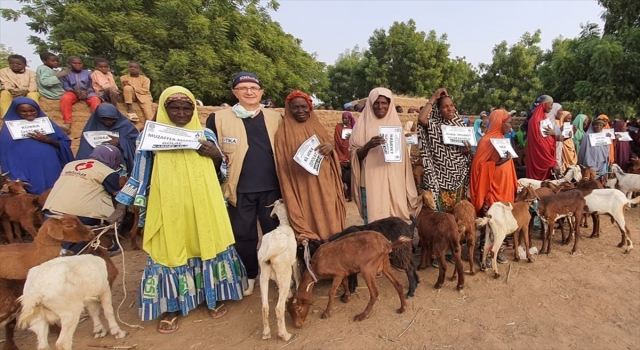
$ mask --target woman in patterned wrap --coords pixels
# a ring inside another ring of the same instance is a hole
[[[441,125],[458,126],[464,126],[462,120],[458,115],[452,99],[444,88],[437,90],[425,105],[418,117],[418,123],[420,155],[424,165],[423,189],[429,190],[433,193],[438,211],[451,213],[456,203],[465,198],[466,189],[468,185],[472,148],[467,142],[465,146],[447,145],[443,143]]]
[[[215,136],[208,128],[203,130],[195,109],[196,102],[191,92],[182,87],[174,86],[165,90],[160,97],[157,114],[157,122],[190,130],[203,131],[201,146],[197,151],[188,149],[157,151],[136,151],[135,164],[129,180],[115,199],[121,203],[109,219],[110,223],[121,221],[128,205],[140,206],[140,222],[146,228],[142,248],[149,254],[142,277],[138,298],[139,313],[143,321],[160,318],[158,329],[159,333],[174,333],[178,328],[177,318],[181,313],[184,317],[201,303],[206,302],[210,318],[220,318],[228,311],[224,308],[216,307],[217,301],[242,299],[243,285],[247,284],[245,269],[234,247],[234,238],[219,181],[223,181],[226,174],[226,165]]]

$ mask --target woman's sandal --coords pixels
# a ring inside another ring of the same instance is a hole
[[[209,317],[212,319],[217,319],[223,317],[228,311],[228,309],[224,307],[224,304],[222,304],[218,307],[213,309],[209,309],[208,311],[209,313]]]
[[[175,332],[178,330],[179,326],[177,322],[178,316],[174,316],[171,320],[164,319],[160,320],[158,328],[158,332],[164,334],[170,334]],[[169,325],[169,329],[162,328],[160,327],[165,324]]]
[[[136,113],[134,112],[130,113],[127,113],[127,117],[128,117],[130,121],[134,122],[138,122],[140,120]]]

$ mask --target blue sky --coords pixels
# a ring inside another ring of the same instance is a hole
[[[272,18],[280,23],[284,30],[302,40],[304,50],[317,54],[319,60],[331,64],[337,59],[339,54],[357,45],[366,49],[368,39],[376,28],[388,28],[396,21],[406,21],[413,18],[419,30],[427,32],[433,29],[439,35],[447,33],[451,56],[465,56],[467,61],[475,65],[491,62],[493,47],[504,39],[510,44],[516,42],[525,31],[533,32],[540,28],[542,32],[542,49],[549,49],[553,39],[559,36],[572,38],[579,34],[581,23],[591,22],[601,24],[600,14],[604,11],[595,0],[549,1],[535,1],[506,0],[496,1],[472,0],[467,1],[445,0],[437,1],[417,0],[413,1],[279,0],[280,6],[278,12],[272,12]],[[41,63],[25,40],[30,34],[24,18],[16,23],[0,20],[0,42],[12,48],[15,52],[25,55],[31,62],[32,68]],[[19,8],[20,4],[15,0],[0,0],[0,8]]]

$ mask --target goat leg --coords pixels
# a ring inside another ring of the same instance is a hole
[[[402,313],[405,311],[406,305],[406,300],[403,295],[403,292],[401,284],[398,281],[393,274],[389,264],[384,264],[383,267],[383,273],[392,284],[398,293],[399,298],[401,304],[399,309],[397,309],[397,313]]]
[[[446,273],[446,267],[447,263],[445,259],[445,250],[441,250],[437,255],[437,259],[439,264],[439,273],[437,281],[435,285],[434,286],[435,289],[440,289],[442,286],[444,282]]]
[[[3,218],[1,219],[3,228],[5,232],[5,235],[9,244],[15,243],[14,242],[14,236],[12,228],[12,225],[8,218]]]
[[[375,280],[376,269],[369,266],[364,268],[361,272],[364,278],[370,293],[370,298],[368,303],[365,309],[362,313],[355,316],[353,321],[361,321],[368,317],[371,312],[373,306],[378,297],[378,293],[377,286]],[[388,258],[384,257],[384,259],[388,262]],[[399,292],[402,294],[402,291]]]
[[[9,322],[5,325],[5,343],[2,349],[5,350],[17,350],[19,349],[15,343],[14,340],[14,336],[16,323],[16,319],[15,318]]]
[[[11,222],[11,226],[12,224],[14,238],[20,243],[23,243],[23,232],[21,224],[17,222]]]
[[[356,293],[356,288],[358,287],[358,283],[357,274],[353,274],[348,276],[348,284],[350,293],[352,294]]]
[[[340,299],[343,303],[347,303],[350,301],[351,293],[349,289],[349,277],[345,278],[343,278],[342,283],[342,287],[343,285],[344,292]]]
[[[325,310],[321,316],[322,319],[326,319],[330,316],[334,301],[336,292],[338,288],[342,283],[344,276],[340,277],[341,276],[335,275],[331,287],[329,291],[329,298],[326,309]]]
[[[406,274],[408,279],[409,285],[408,292],[406,298],[410,298],[413,297],[418,283],[418,279],[416,271],[415,266],[412,261],[411,263],[410,261],[409,265],[406,270]]]
[[[592,216],[593,224],[593,229],[590,238],[594,238],[599,237],[600,225],[600,219],[598,214],[596,213],[592,213],[591,216]],[[584,219],[586,223],[586,216]]]
[[[463,263],[461,257],[461,248],[459,242],[455,242],[457,245],[457,247],[453,246],[452,245],[451,249],[455,262],[455,271],[457,271],[458,279],[457,290],[462,290],[464,287],[464,278]]]
[[[269,324],[269,303],[268,301],[269,283],[271,271],[271,266],[265,262],[259,260],[260,269],[260,273],[259,277],[262,306],[263,331],[262,336],[262,340],[271,339],[271,332]]]

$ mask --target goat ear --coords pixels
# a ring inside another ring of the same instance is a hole
[[[47,232],[48,235],[56,240],[61,241],[63,240],[62,223],[62,219],[51,218],[45,222],[49,224],[49,226]]]
[[[275,204],[275,203],[272,204],[265,207],[267,208],[272,208],[276,205]]]

